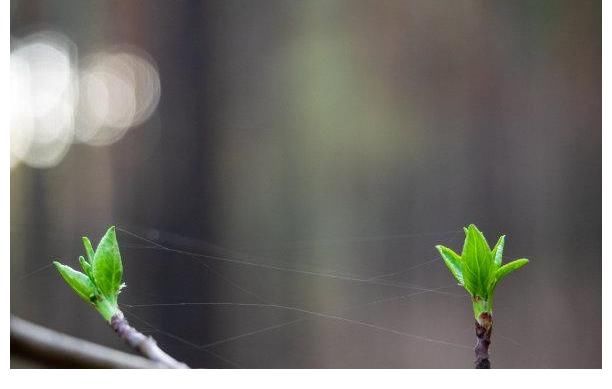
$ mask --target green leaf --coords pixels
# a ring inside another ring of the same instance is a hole
[[[505,235],[502,235],[494,247],[492,251],[492,256],[493,256],[496,267],[500,267],[501,266],[504,247],[505,241]]]
[[[475,318],[477,322],[483,312],[492,313],[495,288],[498,282],[510,273],[528,263],[528,259],[520,259],[501,266],[505,242],[505,236],[501,236],[492,251],[483,234],[474,224],[464,227],[465,237],[461,257],[452,250],[441,245],[436,246],[450,271],[471,296]]]
[[[464,282],[461,267],[461,257],[451,249],[441,245],[437,245],[436,247],[443,259],[446,265],[453,275],[462,286]]]
[[[91,267],[90,263],[85,260],[83,256],[79,256],[79,262],[83,271],[90,279],[91,281],[92,277],[91,271]]]
[[[520,268],[529,263],[529,259],[523,258],[508,263],[498,269],[495,274],[495,285],[505,277],[512,272]]]
[[[116,239],[115,226],[109,228],[96,249],[92,266],[92,273],[99,291],[109,300],[116,303],[119,290],[120,290],[123,270],[118,244]]]
[[[89,263],[92,264],[94,259],[94,251],[92,245],[90,241],[87,237],[83,237],[82,239],[83,243]]]
[[[491,250],[483,234],[472,224],[467,229],[466,238],[462,253],[462,272],[466,288],[474,296],[478,296],[485,299],[488,299],[490,281],[493,278],[495,269],[493,265]]]
[[[95,287],[94,285],[88,276],[56,261],[52,262],[58,271],[69,286],[84,300],[89,303],[92,303],[92,297],[95,296]]]

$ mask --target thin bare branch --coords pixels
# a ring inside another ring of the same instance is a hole
[[[41,326],[11,315],[10,327],[11,353],[50,367],[93,368],[162,368],[166,366],[139,356],[126,353],[58,332]]]

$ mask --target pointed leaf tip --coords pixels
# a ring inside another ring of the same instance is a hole
[[[505,235],[502,235],[494,247],[492,251],[492,254],[496,267],[500,267],[502,262],[504,248],[505,242]]]
[[[491,250],[483,234],[474,224],[470,224],[466,230],[467,232],[461,256],[463,276],[466,288],[472,295],[485,299],[489,297],[489,287],[494,276],[495,267],[493,261]]]
[[[90,299],[95,293],[95,287],[88,276],[56,261],[52,262],[60,274],[67,284],[72,288],[74,292],[86,302],[91,303]]]
[[[90,240],[86,237],[82,237],[82,241],[85,248],[87,259],[88,260],[90,264],[92,264],[94,259],[94,252],[93,247]]]
[[[525,258],[521,258],[508,263],[502,266],[496,271],[495,276],[495,284],[499,283],[501,280],[511,273],[526,265],[530,261]]]
[[[438,245],[434,247],[436,247],[450,272],[451,272],[460,285],[463,285],[464,281],[462,272],[461,261],[461,257],[451,249],[446,247],[442,245]]]
[[[116,301],[120,288],[122,277],[123,268],[118,244],[116,238],[115,227],[111,226],[100,241],[94,255],[94,260],[92,266],[92,273],[95,279],[100,292],[111,301]]]

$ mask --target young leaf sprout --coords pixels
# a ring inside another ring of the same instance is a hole
[[[109,228],[99,243],[95,252],[90,241],[87,237],[82,237],[87,259],[80,255],[79,260],[83,273],[73,269],[56,261],[53,262],[62,277],[78,296],[97,310],[119,336],[134,349],[150,359],[158,363],[160,367],[175,368],[186,368],[185,364],[178,362],[159,348],[153,338],[145,336],[130,325],[118,306],[118,295],[125,286],[122,282],[123,268],[114,226]]]
[[[509,274],[527,264],[529,260],[524,258],[515,260],[502,266],[502,258],[506,236],[501,236],[495,246],[491,249],[482,233],[474,224],[464,229],[466,236],[461,255],[446,247],[441,245],[436,246],[446,265],[458,282],[471,296],[475,320],[477,343],[475,349],[476,358],[475,363],[475,368],[490,368],[488,349],[491,341],[493,305],[493,301],[495,289],[499,282]]]

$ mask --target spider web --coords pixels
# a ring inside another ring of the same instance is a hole
[[[136,328],[155,337],[159,344],[175,357],[194,367],[233,368],[306,367],[430,367],[434,366],[469,367],[472,359],[473,333],[469,302],[463,289],[455,284],[433,247],[436,242],[459,248],[463,237],[463,230],[438,232],[377,235],[281,243],[258,250],[257,255],[243,250],[230,249],[208,242],[158,230],[117,227],[124,265],[124,274],[128,287],[120,297],[120,307]],[[354,259],[334,260],[338,245],[359,253]],[[504,346],[522,347],[512,338],[495,333]],[[46,266],[22,276],[20,281],[50,268]],[[404,253],[429,253],[425,255],[403,258]]]

